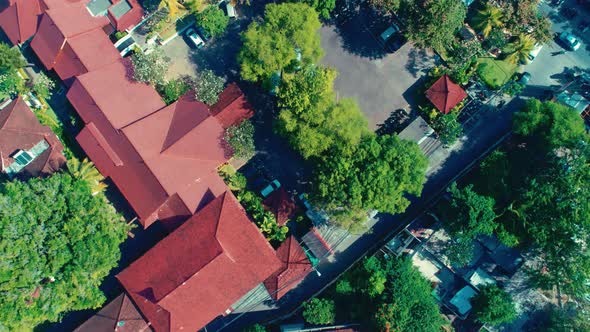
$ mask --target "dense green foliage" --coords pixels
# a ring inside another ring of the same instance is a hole
[[[578,114],[570,108],[561,104],[550,102],[541,102],[535,99],[529,99],[524,109],[514,115],[514,132],[523,136],[530,136],[530,142],[546,149],[552,149],[573,144],[579,141],[585,137],[585,127]]]
[[[224,77],[217,76],[212,70],[207,69],[199,71],[193,82],[193,87],[195,91],[197,99],[209,105],[213,105],[218,101],[219,95],[224,89],[225,81]]]
[[[13,98],[27,91],[27,88],[23,79],[18,75],[17,71],[8,71],[10,72],[0,73],[0,99],[5,96],[11,97]]]
[[[461,125],[458,121],[458,117],[457,112],[451,112],[447,114],[440,114],[434,119],[432,123],[432,128],[438,133],[438,138],[443,145],[447,147],[453,145],[462,134],[463,133],[463,129]]]
[[[242,332],[267,332],[268,330],[262,325],[258,324],[254,324],[254,325],[248,327],[242,330]]]
[[[45,321],[57,321],[67,311],[99,308],[106,299],[98,287],[113,267],[117,266],[120,257],[119,246],[125,239],[128,228],[102,195],[92,195],[90,187],[85,181],[78,180],[66,173],[58,173],[46,179],[33,179],[27,182],[12,181],[0,184],[0,249],[2,260],[0,264],[0,288],[2,292],[0,299],[0,330],[16,331],[27,330]]]
[[[274,73],[292,70],[302,65],[312,64],[318,61],[323,53],[320,44],[320,38],[318,32],[320,25],[318,15],[314,9],[303,3],[289,3],[277,4],[271,3],[266,6],[264,19],[262,23],[255,22],[251,23],[246,32],[242,34],[243,45],[238,57],[241,68],[241,75],[244,80],[251,81],[267,81]]]
[[[336,304],[338,320],[361,322],[364,327],[371,327],[371,331],[439,331],[444,323],[435,299],[431,294],[432,288],[430,284],[412,265],[409,260],[386,260],[372,256],[366,258],[341,277],[331,291]]]
[[[162,84],[170,62],[170,59],[166,56],[161,48],[155,48],[148,54],[141,52],[136,52],[131,56],[133,67],[133,76],[135,80],[155,86],[158,84]]]
[[[363,224],[367,218],[365,212],[373,209],[383,212],[395,214],[403,212],[409,204],[406,194],[420,195],[425,178],[427,161],[416,143],[400,139],[396,136],[385,135],[377,137],[372,135],[364,138],[359,145],[346,151],[328,154],[322,162],[318,164],[313,198],[331,212],[333,221],[344,227],[351,229]]]
[[[502,9],[490,3],[485,3],[482,9],[478,10],[472,19],[471,24],[474,28],[481,32],[483,36],[487,38],[490,34],[494,28],[501,28],[503,25],[503,14]]]
[[[308,302],[304,303],[303,317],[307,323],[312,324],[319,324],[323,325],[328,324],[333,324],[335,321],[335,305],[334,301],[329,299],[324,299],[314,298]]]
[[[334,9],[336,5],[336,0],[296,0],[294,1],[302,2],[307,4],[316,10],[320,17],[324,19],[329,19],[331,13]]]
[[[221,35],[227,28],[229,22],[229,18],[223,11],[223,10],[216,6],[209,6],[201,12],[197,12],[195,16],[197,24],[203,28],[206,31],[213,37]]]
[[[248,214],[255,222],[261,231],[269,241],[275,241],[279,243],[286,239],[289,228],[286,226],[279,226],[275,216],[272,212],[266,210],[263,205],[262,199],[254,192],[243,190],[236,195],[238,199]]]
[[[45,74],[42,71],[39,76],[35,79],[35,83],[33,84],[32,89],[36,96],[42,99],[47,99],[51,96],[54,89],[56,85],[54,81]]]
[[[278,104],[281,109],[277,122],[277,129],[279,133],[286,137],[295,150],[299,152],[304,158],[317,157],[322,156],[325,151],[335,146],[346,148],[357,145],[360,141],[362,136],[369,133],[366,120],[355,101],[348,99],[343,99],[339,102],[334,102],[335,96],[333,89],[333,82],[337,73],[331,69],[320,67],[309,67],[294,75],[286,76],[277,94]]]
[[[241,159],[248,159],[252,157],[255,153],[254,134],[255,129],[251,121],[245,120],[239,125],[228,128],[225,133],[225,140],[232,148],[234,157]]]
[[[17,47],[11,47],[7,44],[0,42],[0,74],[17,70],[25,66],[26,64],[19,51]]]
[[[455,33],[463,26],[466,15],[466,8],[461,0],[440,0],[436,1],[424,0],[401,0],[401,3],[399,12],[405,29],[405,33],[408,38],[414,41],[420,46],[427,47],[431,47],[438,50],[444,49],[446,45],[450,45],[454,38]]]
[[[391,13],[395,12],[399,9],[401,1],[402,0],[369,0],[370,4],[376,9],[382,12],[387,13]]]
[[[473,312],[476,316],[476,320],[482,323],[494,326],[511,322],[515,319],[517,315],[514,304],[510,295],[505,291],[494,284],[481,287],[479,292],[471,301],[473,308]]]
[[[158,84],[156,88],[164,101],[168,105],[176,101],[190,89],[191,85],[187,78],[179,78],[172,80],[168,81],[162,84]]]

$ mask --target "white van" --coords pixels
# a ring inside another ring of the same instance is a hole
[[[226,10],[228,17],[233,18],[237,17],[236,16],[235,8],[231,3],[229,0],[227,3],[226,1]]]
[[[541,50],[543,46],[542,44],[537,44],[534,49],[530,52],[528,56],[529,62],[532,62],[537,56]]]

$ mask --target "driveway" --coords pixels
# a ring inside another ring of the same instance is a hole
[[[384,123],[395,110],[412,106],[416,87],[420,85],[419,81],[435,63],[435,55],[431,52],[415,48],[411,43],[407,43],[394,53],[388,52],[379,38],[380,33],[386,29],[389,22],[374,16],[369,9],[361,7],[344,18],[341,14],[335,24],[322,27],[320,32],[325,53],[322,63],[338,70],[339,75],[335,81],[335,88],[338,98],[352,97],[357,100],[363,113],[368,117],[370,129],[377,129],[378,125]]]

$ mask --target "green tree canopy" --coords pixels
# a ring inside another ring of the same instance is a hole
[[[514,304],[510,295],[505,291],[494,284],[492,285],[487,285],[481,288],[479,293],[471,300],[473,307],[473,312],[476,316],[476,320],[482,323],[494,326],[511,322],[515,319],[517,315]]]
[[[57,322],[63,313],[70,311],[99,308],[106,299],[99,287],[102,281],[117,264],[120,258],[119,245],[126,239],[128,227],[102,195],[92,195],[90,187],[86,181],[76,179],[66,173],[58,173],[46,179],[33,179],[27,182],[12,181],[0,184],[0,255],[2,259],[0,266],[0,288],[2,292],[0,299],[0,330],[17,331],[28,330],[45,321]]]
[[[506,61],[515,64],[521,63],[523,64],[527,62],[529,54],[534,50],[535,46],[535,40],[531,36],[527,35],[521,33],[515,40],[508,45],[511,51],[506,57]]]
[[[225,14],[223,10],[216,6],[209,6],[201,12],[197,12],[195,15],[198,26],[199,25],[204,29],[212,36],[218,36],[222,34],[227,28],[229,21],[229,17]]]
[[[384,13],[391,13],[395,12],[399,9],[401,0],[369,0],[370,4],[376,9]]]
[[[439,139],[444,146],[449,146],[453,145],[462,134],[464,129],[458,121],[458,117],[457,112],[451,112],[448,114],[439,114],[434,120],[432,124],[434,129],[437,133]]]
[[[242,332],[267,332],[268,330],[262,325],[258,324],[254,324],[254,325],[248,327],[242,330]]]
[[[318,157],[333,146],[345,148],[357,145],[363,135],[369,134],[366,119],[354,100],[346,98],[334,103],[333,82],[336,76],[335,70],[322,67],[307,67],[296,74],[286,76],[277,95],[278,99],[278,104],[282,109],[278,117],[277,124],[277,131],[287,138],[292,146],[305,158]]]
[[[271,3],[266,6],[263,23],[253,22],[242,35],[243,45],[238,57],[241,68],[241,75],[244,80],[253,81],[268,80],[274,73],[282,72],[289,67],[295,68],[301,65],[305,65],[317,62],[320,58],[323,52],[320,45],[320,39],[318,31],[321,26],[316,11],[305,3],[287,3],[277,4]]]
[[[328,153],[326,157],[317,167],[317,172],[314,183],[314,194],[312,198],[330,211],[338,211],[344,209],[354,212],[364,212],[372,209],[393,214],[403,212],[409,204],[405,194],[420,195],[425,178],[427,160],[416,143],[400,139],[396,136],[383,135],[378,137],[371,135],[364,138],[358,146],[349,150],[338,153]],[[344,224],[336,220],[344,227],[350,228],[356,224],[363,224],[366,218],[351,218],[349,213],[342,219],[353,224]]]
[[[431,47],[435,49],[444,49],[446,45],[450,45],[454,38],[455,33],[463,26],[466,15],[466,8],[464,4],[461,0],[440,0],[436,1],[424,0],[401,0],[400,11],[400,15],[406,31],[406,36],[421,46],[426,47]]]
[[[314,298],[308,302],[304,303],[303,317],[306,322],[310,324],[319,324],[323,325],[328,324],[333,324],[335,321],[335,304],[333,300],[327,299]]]
[[[324,19],[329,19],[331,13],[334,9],[336,5],[336,0],[295,0],[301,2],[302,2],[307,4],[316,10],[320,17]]]
[[[529,141],[534,144],[541,147],[545,146],[549,150],[564,146],[567,146],[586,138],[584,123],[576,111],[569,107],[553,102],[542,102],[536,99],[529,99],[524,109],[514,114],[513,123],[513,129],[515,133],[529,137]]]
[[[227,143],[231,146],[233,151],[236,158],[244,159],[248,159],[252,157],[255,153],[255,147],[254,136],[255,130],[254,126],[251,121],[245,120],[240,124],[235,126],[229,127],[226,131],[224,136]]]
[[[503,13],[501,8],[494,5],[494,4],[488,2],[483,5],[483,8],[477,11],[472,20],[473,27],[480,31],[483,35],[483,36],[487,38],[492,30],[493,29],[502,27],[503,23]]]
[[[19,51],[17,47],[11,47],[7,44],[0,42],[0,74],[17,70],[25,66],[26,64]]]

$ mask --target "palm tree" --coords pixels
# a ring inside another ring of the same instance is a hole
[[[503,14],[501,8],[494,6],[487,2],[482,10],[478,10],[472,21],[472,25],[481,32],[484,37],[488,36],[494,27],[501,27],[503,24],[502,17],[503,19]]]
[[[512,50],[512,52],[507,56],[506,60],[511,63],[515,64],[522,63],[526,63],[529,54],[535,47],[535,40],[528,35],[520,34],[517,39],[517,40],[513,42],[509,45]]]
[[[103,182],[104,178],[100,172],[95,168],[93,163],[86,158],[82,161],[76,158],[72,158],[67,161],[67,166],[69,171],[71,175],[78,179],[85,181],[91,186],[92,193],[94,195],[105,190],[107,186]]]
[[[169,16],[173,18],[177,16],[178,12],[185,9],[184,5],[178,0],[161,0],[158,9],[167,8],[168,10]]]

